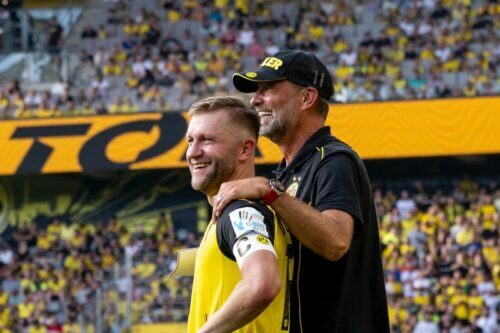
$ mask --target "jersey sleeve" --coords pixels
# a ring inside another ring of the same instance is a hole
[[[330,209],[337,209],[349,213],[353,218],[355,222],[354,231],[354,238],[361,232],[363,225],[363,221],[361,209],[361,187],[357,167],[350,157],[345,154],[333,154],[326,157],[320,164],[317,170],[315,180],[314,178],[312,202],[313,206],[320,211],[324,211]]]
[[[224,210],[217,220],[216,227],[217,242],[220,250],[226,257],[234,261],[250,253],[250,250],[262,247],[266,248],[270,246],[273,247],[274,241],[274,213],[269,210],[265,205],[257,202],[238,200],[230,203]]]

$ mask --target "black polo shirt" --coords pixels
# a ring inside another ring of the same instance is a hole
[[[316,333],[343,332],[389,332],[389,325],[377,217],[370,184],[366,170],[360,158],[349,146],[332,136],[329,127],[323,127],[311,136],[288,166],[282,161],[275,172],[277,178],[283,183],[289,194],[298,198],[320,211],[336,209],[349,213],[355,221],[354,238],[348,251],[339,261],[332,262],[316,254],[294,239],[295,271],[291,299],[291,332]]]

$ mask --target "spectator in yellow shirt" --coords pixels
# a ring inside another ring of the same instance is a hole
[[[46,328],[39,320],[40,319],[35,319],[34,323],[33,324],[29,326],[28,333],[47,333],[47,329]]]
[[[48,289],[55,293],[59,293],[63,291],[66,285],[66,281],[56,274],[53,274],[51,278],[48,282]]]
[[[348,66],[343,60],[340,65],[335,71],[335,77],[339,80],[343,80],[343,81],[347,80],[347,78],[354,74],[354,70],[352,66]]]
[[[17,308],[18,312],[18,315],[20,319],[27,319],[31,318],[34,312],[35,308],[34,304],[31,300],[29,296],[30,295],[26,295],[23,302],[19,304]]]

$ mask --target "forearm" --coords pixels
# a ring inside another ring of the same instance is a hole
[[[252,290],[250,283],[246,281],[241,281],[235,288],[225,303],[214,315],[210,317],[206,324],[202,327],[198,333],[220,333],[231,332],[246,325],[258,316],[267,307],[269,303],[256,301],[256,290]]]
[[[295,237],[308,248],[324,258],[334,261],[340,259],[347,250],[353,235],[345,230],[345,225],[333,216],[327,216],[314,208],[299,200],[286,194],[282,194],[277,200],[273,202],[272,207],[281,218]]]
[[[349,248],[353,236],[354,224],[353,218],[348,213],[335,209],[331,209],[320,212],[314,208],[295,198],[283,193],[271,205],[293,234],[307,247],[316,253],[327,259],[335,261],[341,258]],[[214,214],[216,216],[220,215],[222,208],[232,200],[239,198],[243,198],[260,200],[268,193],[269,189],[268,179],[261,177],[255,177],[222,184],[215,201]]]

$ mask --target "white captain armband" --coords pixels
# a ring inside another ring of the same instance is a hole
[[[229,216],[231,223],[233,229],[237,238],[247,233],[254,232],[262,235],[269,239],[269,234],[266,225],[264,221],[264,217],[261,212],[256,209],[252,207],[243,207],[230,212]]]
[[[262,235],[255,232],[250,232],[238,238],[235,243],[233,247],[233,253],[240,269],[242,268],[244,262],[249,256],[257,251],[264,250],[272,252],[277,258],[276,252],[270,240],[266,237]]]

